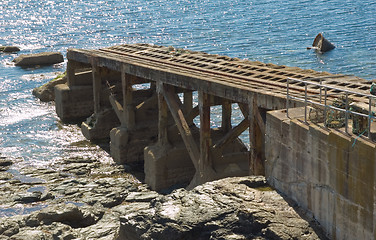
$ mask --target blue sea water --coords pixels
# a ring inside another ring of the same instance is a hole
[[[1,156],[16,158],[29,163],[42,164],[63,157],[76,151],[81,153],[86,147],[76,147],[84,140],[77,128],[59,124],[53,104],[42,103],[31,95],[32,89],[48,81],[58,72],[64,71],[66,63],[52,67],[30,68],[25,69],[14,66],[11,62],[17,55],[50,51],[59,51],[65,54],[68,48],[97,48],[126,43],[151,43],[243,58],[334,73],[351,74],[367,79],[376,79],[376,2],[372,0],[318,0],[314,1],[302,0],[256,0],[177,0],[173,1],[161,0],[96,1],[92,0],[1,0],[0,5],[0,45],[17,45],[23,50],[17,54],[0,54],[0,150]],[[336,46],[335,50],[322,55],[305,49],[312,44],[314,37],[320,32]]]

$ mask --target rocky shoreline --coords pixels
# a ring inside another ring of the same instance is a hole
[[[121,166],[110,163],[104,163],[97,159],[79,157],[66,159],[46,167],[24,167],[18,170],[7,158],[0,158],[0,189],[2,193],[0,199],[0,239],[171,239],[325,239],[316,222],[304,220],[301,216],[298,209],[284,200],[278,193],[270,188],[263,177],[248,177],[230,178],[204,184],[190,191],[183,188],[173,190],[169,193],[160,193],[150,190],[142,181],[142,174],[136,167]]]

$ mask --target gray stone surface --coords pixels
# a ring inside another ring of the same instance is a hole
[[[23,54],[19,56],[13,60],[16,66],[22,66],[29,67],[27,66],[46,65],[50,65],[63,62],[64,60],[63,55],[59,52],[42,52],[44,53],[31,54],[27,54],[27,55]]]
[[[229,178],[204,184],[190,191],[183,189],[177,189],[167,195],[152,191],[136,177],[140,172],[129,172],[132,168],[102,162],[98,159],[85,157],[70,157],[44,168],[28,167],[19,167],[15,162],[8,171],[0,171],[0,207],[0,239],[166,239],[317,239],[323,237],[313,222],[302,219],[293,207],[286,202],[279,194],[267,186],[263,177],[247,177]],[[84,169],[84,174],[78,171]]]
[[[161,195],[151,202],[148,206],[138,210],[128,211],[126,215],[120,216],[121,224],[118,239],[162,239],[166,240],[185,239],[316,239],[325,238],[323,234],[317,231],[318,227],[313,221],[309,222],[301,218],[299,214],[276,192],[266,185],[264,177],[235,177],[207,183],[197,187],[190,192],[180,188],[167,195]]]

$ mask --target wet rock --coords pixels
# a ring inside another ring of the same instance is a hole
[[[9,168],[13,163],[12,161],[3,157],[0,157],[0,171],[5,171],[9,169]]]
[[[90,211],[84,208],[75,205],[71,203],[66,204],[60,204],[56,206],[49,207],[40,211],[37,215],[37,220],[46,224],[50,224],[54,222],[58,222],[66,224],[74,228],[85,227],[94,224],[98,219],[98,217]]]
[[[50,65],[62,62],[64,61],[63,55],[59,52],[42,52],[44,53],[31,54],[25,55],[23,54],[13,60],[16,66],[20,66],[27,67],[39,65]]]
[[[152,191],[153,192],[135,192],[129,193],[127,197],[126,196],[125,201],[130,202],[149,202],[154,199],[158,197],[160,195],[156,192]]]
[[[37,202],[41,200],[42,192],[38,191],[33,191],[35,192],[28,192],[23,194],[19,194],[14,197],[14,201],[24,203],[28,203]]]
[[[326,238],[317,228],[312,228],[317,223],[304,220],[299,215],[277,192],[268,187],[263,177],[245,177],[241,178],[230,178],[204,184],[190,191],[179,189],[166,196],[161,195],[149,203],[148,208],[136,211],[129,212],[120,217],[121,223],[118,239],[214,239],[315,239]]]
[[[0,236],[2,235],[7,236],[11,236],[19,232],[19,226],[16,222],[10,221],[2,221],[0,224]]]
[[[32,94],[38,98],[43,102],[55,101],[55,96],[54,87],[59,84],[64,84],[67,82],[67,78],[65,74],[58,76],[49,82],[39,87],[34,88],[32,92]]]
[[[0,52],[11,53],[20,51],[20,48],[16,46],[0,46]]]

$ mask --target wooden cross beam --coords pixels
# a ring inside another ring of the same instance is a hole
[[[200,170],[199,166],[200,152],[193,137],[192,133],[186,120],[183,113],[182,104],[179,98],[175,93],[174,87],[167,85],[163,85],[162,89],[163,95],[180,133],[191,159],[197,172]]]

